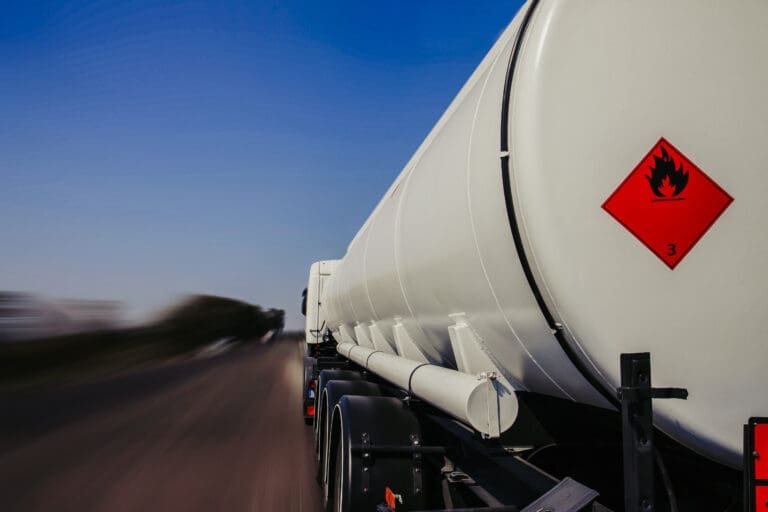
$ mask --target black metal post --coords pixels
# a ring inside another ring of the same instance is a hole
[[[687,399],[688,391],[682,388],[652,388],[651,381],[650,353],[621,354],[621,387],[618,391],[622,406],[623,462],[624,474],[625,512],[655,512],[654,479],[654,455],[652,398],[670,398]]]
[[[625,506],[625,512],[651,512],[655,511],[654,487],[653,434],[651,390],[650,353],[621,354],[621,391],[623,438]],[[648,394],[643,398],[642,389]],[[636,393],[629,390],[642,391]]]

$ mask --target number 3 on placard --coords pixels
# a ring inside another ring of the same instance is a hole
[[[668,243],[670,244],[667,244],[667,256],[673,256],[677,254],[676,249],[676,244],[672,243]]]

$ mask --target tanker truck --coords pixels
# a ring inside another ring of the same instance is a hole
[[[768,329],[763,321],[768,313],[768,173],[768,4],[761,1],[715,2],[677,1],[531,0],[522,7],[373,210],[340,259],[313,263],[306,292],[306,346],[303,415],[314,429],[318,482],[328,511],[454,510],[537,511],[768,510]]]

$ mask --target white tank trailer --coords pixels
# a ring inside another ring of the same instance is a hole
[[[315,263],[309,285],[308,344],[334,339],[339,354],[440,409],[489,438],[497,436],[514,424],[518,409],[516,393],[528,391],[604,408],[615,408],[622,353],[650,352],[654,384],[687,388],[688,400],[654,400],[654,426],[686,447],[731,468],[742,464],[743,423],[751,416],[768,416],[768,285],[768,93],[768,3],[760,1],[716,2],[682,1],[544,0],[526,4],[499,38],[365,222],[340,260]]]

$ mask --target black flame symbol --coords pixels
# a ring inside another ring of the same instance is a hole
[[[684,171],[681,163],[676,171],[675,166],[675,162],[669,155],[665,148],[661,145],[661,157],[654,155],[655,167],[650,167],[651,176],[645,176],[649,183],[654,194],[659,197],[670,197],[670,191],[672,197],[678,196],[685,188],[688,182],[688,173]],[[674,191],[669,190],[674,186]]]

